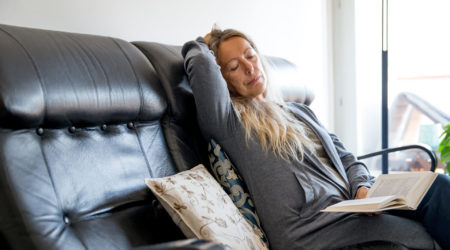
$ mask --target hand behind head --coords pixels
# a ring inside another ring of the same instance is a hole
[[[208,43],[209,45],[209,41],[211,37],[211,33],[208,33],[203,37],[207,45]]]

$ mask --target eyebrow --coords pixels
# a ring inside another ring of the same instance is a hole
[[[232,58],[225,63],[225,66],[229,66],[227,65],[232,61],[237,59],[237,57],[233,57],[235,58]],[[248,48],[244,50],[243,54],[245,54],[249,51],[247,50],[253,49],[250,45]]]

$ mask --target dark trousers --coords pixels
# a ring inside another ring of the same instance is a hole
[[[392,213],[401,216],[410,218],[419,221],[421,221],[429,233],[438,243],[443,249],[450,249],[450,176],[439,174],[422,201],[417,209],[418,210],[410,211],[402,210],[392,211]]]

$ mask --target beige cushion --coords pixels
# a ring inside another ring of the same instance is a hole
[[[145,179],[146,184],[154,193],[162,205],[171,216],[174,221],[188,238],[193,237],[210,240],[227,246],[233,249],[267,249],[265,245],[236,207],[228,196],[217,182],[209,173],[203,165],[199,165],[189,170],[184,171],[172,176],[161,178],[157,178]]]

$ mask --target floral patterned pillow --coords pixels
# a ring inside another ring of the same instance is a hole
[[[203,165],[199,165],[189,170],[184,171],[172,176],[161,178],[149,178],[145,179],[146,184],[152,191],[166,210],[171,216],[174,221],[188,238],[193,237],[210,240],[214,241],[227,246],[232,249],[267,249],[264,243],[261,239],[254,231],[221,187]]]
[[[268,241],[262,228],[252,200],[248,192],[244,181],[235,167],[227,155],[222,149],[220,145],[211,138],[208,148],[208,154],[213,175],[228,195],[244,217],[252,226],[255,232],[268,247]]]

